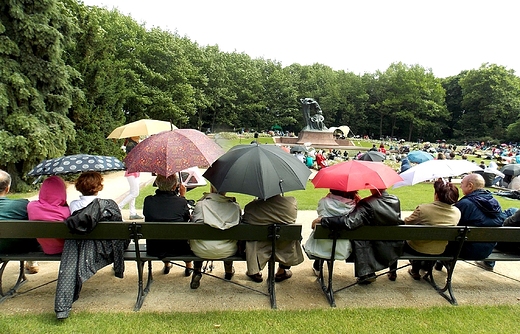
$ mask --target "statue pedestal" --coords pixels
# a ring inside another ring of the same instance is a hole
[[[308,130],[302,130],[299,134],[298,141],[297,139],[296,144],[302,145],[305,143],[311,143],[311,146],[328,147],[338,146],[338,143],[336,142],[332,131]]]

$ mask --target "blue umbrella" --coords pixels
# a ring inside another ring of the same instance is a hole
[[[408,153],[408,158],[409,162],[418,163],[422,163],[434,159],[432,155],[424,151],[419,150],[415,150]]]

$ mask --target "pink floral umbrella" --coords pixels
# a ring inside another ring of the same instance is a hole
[[[190,167],[206,167],[210,165],[225,152],[217,143],[201,132],[193,129],[175,129],[170,131],[165,131],[147,138],[134,147],[124,160],[128,172],[151,172],[161,175],[168,176]]]

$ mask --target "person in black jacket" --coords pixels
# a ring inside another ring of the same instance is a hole
[[[186,222],[190,220],[190,213],[188,203],[184,196],[186,192],[186,187],[178,180],[177,173],[166,177],[162,175],[157,175],[155,182],[158,188],[154,195],[150,195],[145,198],[143,206],[143,214],[145,217],[145,222]],[[147,254],[161,258],[169,256],[184,255],[192,255],[188,240],[152,240],[146,239]],[[185,276],[190,276],[192,271],[192,261],[185,262]],[[163,274],[169,274],[172,264],[166,261],[164,263]]]
[[[400,201],[396,196],[390,194],[384,189],[371,189],[371,196],[364,198],[357,204],[355,209],[348,215],[332,217],[318,217],[312,222],[313,229],[316,224],[321,223],[324,227],[335,230],[350,229],[355,229],[363,225],[385,226],[392,225],[400,225],[404,223],[401,218]],[[352,242],[356,276],[359,284],[370,284],[376,280],[375,272],[387,268],[396,261],[401,254],[404,243],[401,241],[370,241],[356,240]]]

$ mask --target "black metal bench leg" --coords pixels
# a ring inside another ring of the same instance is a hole
[[[447,269],[447,275],[445,287],[441,289],[438,289],[439,293],[453,305],[458,305],[452,289],[452,278],[456,261],[451,261],[453,262],[448,262],[444,265]],[[446,291],[449,293],[449,297],[446,295]]]
[[[270,297],[270,302],[272,310],[277,308],[276,298],[275,287],[275,268],[276,264],[274,260],[274,254],[273,252],[272,259],[269,260],[268,265],[268,290]]]
[[[7,265],[9,261],[3,261],[1,266],[0,269],[0,295],[1,293],[0,303],[16,294],[16,292],[23,284],[27,282],[27,279],[25,275],[24,263],[26,263],[24,261],[20,261],[20,266],[19,275],[16,282],[13,287],[8,290],[8,291],[4,293],[2,281],[4,272]]]
[[[435,281],[433,274],[433,268],[422,278],[425,280],[443,297],[447,300],[453,305],[458,305],[452,289],[452,278],[455,265],[457,261],[442,261],[444,267],[446,267],[447,272],[447,276],[445,286],[441,289]],[[448,294],[445,293],[448,292]]]
[[[328,274],[328,286],[326,291],[324,291],[331,307],[336,307],[332,282],[333,282],[333,274],[334,260],[329,260],[328,262],[327,260]]]
[[[144,284],[144,270],[145,262],[141,261],[137,261],[138,279],[138,294],[136,303],[134,307],[134,311],[139,311],[144,301],[144,300],[150,289],[150,286],[153,280],[152,275],[152,265],[151,261],[145,261],[148,262],[148,274],[147,283],[145,288],[143,288]]]

